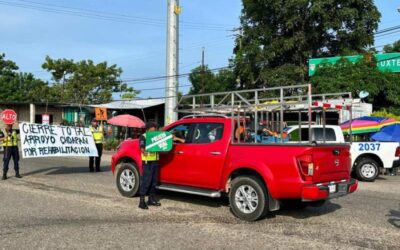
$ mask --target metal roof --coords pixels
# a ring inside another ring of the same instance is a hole
[[[136,100],[124,100],[114,101],[109,103],[96,105],[90,105],[88,106],[95,107],[99,107],[103,108],[119,110],[130,109],[145,109],[151,107],[160,105],[165,104],[165,99],[138,99]]]

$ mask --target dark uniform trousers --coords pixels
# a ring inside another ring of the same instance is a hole
[[[157,182],[158,182],[159,169],[159,165],[158,161],[147,161],[147,163],[143,162],[142,172],[142,176],[140,186],[139,195],[142,196],[149,194],[150,196],[155,195]]]
[[[101,143],[97,144],[95,144],[98,152],[98,157],[89,157],[89,166],[90,170],[94,170],[94,164],[96,168],[96,171],[99,171],[100,169],[100,165],[101,159],[103,148],[103,144]]]
[[[9,164],[12,156],[14,167],[15,172],[19,172],[19,154],[18,147],[16,146],[5,146],[4,148],[3,167],[3,171],[5,174],[7,173],[9,169]]]

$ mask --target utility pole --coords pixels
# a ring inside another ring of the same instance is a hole
[[[204,48],[205,47],[201,48],[201,93],[204,94],[205,87],[204,84]]]
[[[204,94],[205,90],[205,84],[204,80],[205,74],[205,68],[204,61],[205,49],[203,46],[202,48],[201,65],[201,94]]]
[[[165,125],[166,125],[177,120],[177,114],[174,110],[177,104],[178,94],[178,76],[179,72],[178,68],[179,62],[179,15],[181,11],[179,4],[179,0],[168,0],[167,9],[167,42],[166,65],[166,75],[167,75],[165,87],[165,117],[164,121]]]
[[[233,30],[234,31],[239,31],[239,36],[238,34],[239,40],[239,52],[242,53],[241,51],[242,47],[243,30],[243,29],[244,28],[240,27]],[[240,88],[244,87],[241,85],[244,83],[242,83],[239,75],[238,75],[236,80],[237,86],[238,84]]]

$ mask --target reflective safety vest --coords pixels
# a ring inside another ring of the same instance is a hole
[[[17,132],[14,130],[13,129],[11,134],[10,134],[6,132],[4,133],[5,137],[3,138],[3,142],[2,146],[5,147],[17,146],[18,145],[18,141]]]
[[[146,161],[144,162],[151,161],[158,161],[159,159],[159,154],[156,152],[146,152],[143,154],[142,152],[141,157],[142,161]],[[146,134],[143,134],[144,138],[146,138]]]
[[[103,128],[100,126],[99,126],[96,128],[95,128],[91,126],[90,129],[92,133],[95,144],[102,144],[103,142],[104,136],[103,132]]]

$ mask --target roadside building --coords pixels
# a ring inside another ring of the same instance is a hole
[[[0,102],[0,112],[4,109],[13,109],[17,113],[18,117],[18,122],[22,122],[41,123],[43,122],[43,115],[46,114],[48,115],[50,124],[60,124],[63,119],[63,108],[57,103],[36,103],[4,102]]]
[[[94,115],[94,108],[88,106],[82,107],[71,105],[67,105],[59,103],[36,103],[4,102],[0,102],[0,112],[4,109],[13,109],[17,113],[18,117],[18,122],[22,122],[39,123],[39,124],[48,122],[49,124],[60,125],[58,124],[75,125],[80,124],[85,125],[89,124]]]
[[[137,99],[135,100],[124,100],[114,101],[109,103],[96,105],[90,105],[90,107],[96,108],[94,107],[107,108],[109,117],[122,114],[128,114],[136,116],[140,118],[144,121],[152,121],[156,123],[161,127],[164,123],[164,109],[165,99]]]

